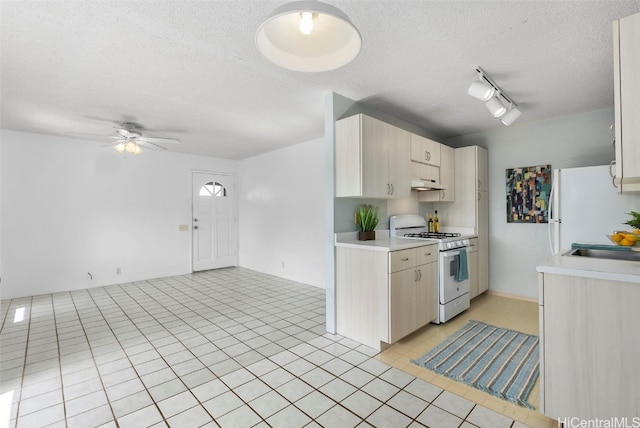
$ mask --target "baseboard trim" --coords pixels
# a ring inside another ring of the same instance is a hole
[[[526,301],[536,303],[538,303],[538,298],[532,297],[523,296],[514,294],[499,292],[491,290],[487,290],[486,294],[490,295],[494,295],[496,296],[509,298],[513,299]]]

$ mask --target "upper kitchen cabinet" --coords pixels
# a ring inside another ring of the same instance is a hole
[[[441,144],[437,142],[415,134],[411,134],[411,161],[418,162],[438,167],[441,166]]]
[[[421,191],[418,197],[420,202],[450,202],[454,201],[455,194],[454,177],[455,166],[454,149],[445,145],[440,145],[440,168],[435,168],[437,171],[439,180],[438,181],[443,188],[439,190]]]
[[[640,74],[640,13],[614,21],[613,27],[614,61],[614,92],[615,114],[615,182],[619,192],[632,191],[640,191],[640,119],[640,79],[637,78]]]
[[[359,114],[336,121],[336,197],[360,197],[389,199],[394,198],[409,198],[411,189],[410,156],[410,133],[387,123],[363,114]]]

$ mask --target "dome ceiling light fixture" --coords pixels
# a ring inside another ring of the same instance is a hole
[[[494,118],[500,118],[502,123],[506,126],[510,126],[514,122],[522,115],[521,111],[517,108],[517,104],[500,89],[479,66],[475,68],[479,78],[471,84],[468,89],[468,94],[477,99],[483,102]]]
[[[333,70],[348,64],[359,54],[362,44],[361,35],[345,13],[333,6],[316,0],[303,0],[285,4],[275,9],[259,27],[255,36],[256,47],[267,60],[283,68],[300,72],[320,72]]]

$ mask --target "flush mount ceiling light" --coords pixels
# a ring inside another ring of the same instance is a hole
[[[360,51],[362,43],[361,35],[344,12],[331,5],[313,0],[305,0],[286,4],[274,10],[258,29],[255,38],[256,47],[264,57],[276,65],[290,70],[302,72],[319,72],[332,70],[344,66],[355,58]]]
[[[516,105],[487,75],[480,67],[475,67],[478,74],[478,79],[471,84],[468,89],[468,94],[477,99],[485,102],[485,105],[494,118],[501,118],[501,122],[506,126],[510,125],[514,122],[521,116],[521,112]]]

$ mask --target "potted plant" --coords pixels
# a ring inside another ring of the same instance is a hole
[[[377,225],[379,220],[378,215],[378,208],[371,205],[360,205],[357,212],[357,222],[360,226],[361,230],[358,235],[358,239],[363,241],[366,240],[375,240],[375,229]]]
[[[634,228],[634,229],[633,233],[637,233],[640,229],[640,213],[638,212],[632,211],[628,213],[626,214],[628,214],[633,218],[624,223],[626,224]]]

